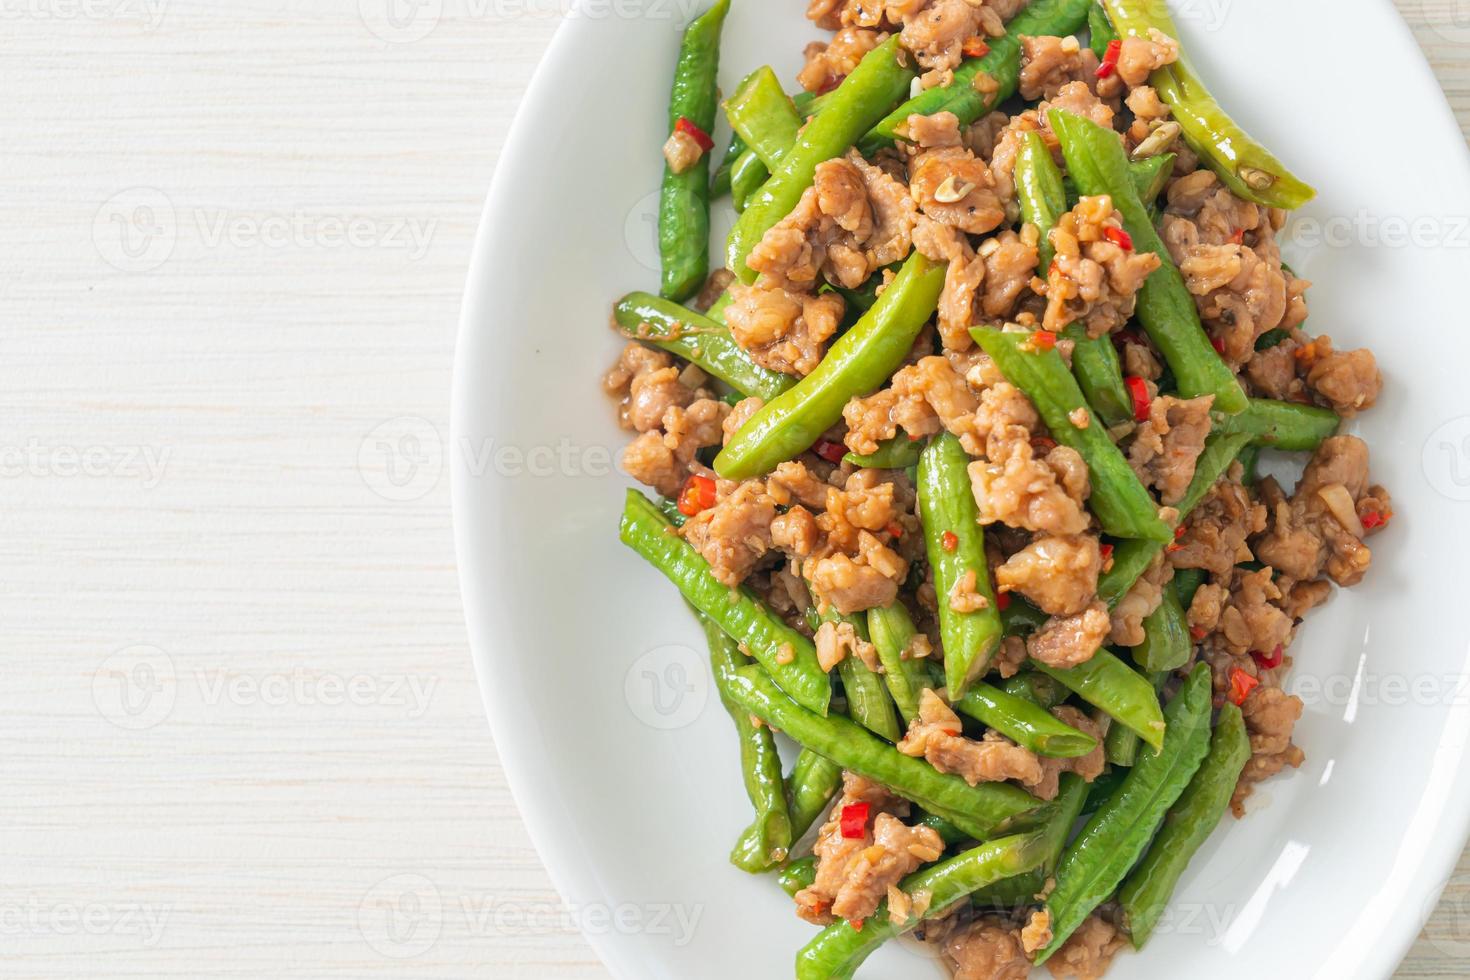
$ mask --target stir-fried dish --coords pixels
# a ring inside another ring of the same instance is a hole
[[[1055,977],[1099,977],[1122,946],[1142,947],[1162,921],[1185,866],[1227,813],[1242,819],[1254,787],[1305,759],[1292,734],[1304,703],[1283,689],[1299,624],[1309,611],[1368,573],[1371,538],[1392,523],[1390,495],[1370,479],[1367,445],[1341,427],[1379,397],[1381,375],[1369,350],[1342,350],[1308,324],[1308,285],[1283,262],[1277,234],[1313,191],[1229,119],[1182,57],[1176,27],[1156,0],[813,0],[808,16],[832,37],[809,44],[793,95],[769,66],[752,71],[722,102],[716,83],[725,0],[689,25],[673,82],[659,222],[661,293],[631,293],[616,305],[613,324],[627,343],[604,382],[632,436],[621,465],[653,494],[629,491],[620,537],[675,585],[708,634],[714,682],[738,733],[740,770],[755,815],[730,854],[738,869],[771,877],[818,932],[796,956],[797,980],[848,978],[878,945],[905,932],[933,945],[962,980],[1021,978],[1043,963]],[[709,207],[729,196],[738,214],[720,269],[709,271]],[[733,133],[716,168],[714,130],[721,109]],[[1304,467],[1291,488],[1257,470],[1264,452],[1274,473]],[[776,752],[778,737],[800,747],[789,772]]]

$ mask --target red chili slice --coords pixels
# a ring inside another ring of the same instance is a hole
[[[1151,401],[1145,380],[1138,376],[1129,376],[1124,380],[1133,402],[1134,415],[1135,421],[1141,422],[1147,421],[1150,415]]]
[[[1096,77],[1100,79],[1109,77],[1116,69],[1121,49],[1121,39],[1114,39],[1108,43],[1104,56],[1095,73]]]
[[[845,448],[842,444],[821,438],[813,447],[815,452],[824,459],[835,464],[841,463],[846,452]]]
[[[957,536],[954,532],[946,530],[941,537],[941,545],[944,551],[948,552],[952,552],[956,550],[958,542]]]
[[[973,58],[982,57],[990,52],[989,45],[985,42],[983,38],[977,35],[966,38],[962,44],[962,52],[965,56]]]
[[[712,138],[699,126],[684,116],[680,116],[676,122],[675,127],[676,131],[682,132],[694,139],[701,149],[707,153],[713,149],[714,145]]]
[[[1032,333],[1030,340],[1032,346],[1038,350],[1047,351],[1053,350],[1056,346],[1057,336],[1055,332],[1046,330],[1037,330]]]
[[[716,485],[714,479],[696,474],[689,477],[680,494],[677,504],[679,511],[687,516],[692,517],[713,506],[717,500]]]
[[[1125,251],[1132,251],[1134,247],[1132,238],[1125,230],[1119,227],[1107,226],[1103,229],[1104,238]]]
[[[1099,549],[1101,560],[1105,563],[1111,560],[1114,552],[1114,545],[1110,544],[1102,544]]]
[[[1259,680],[1238,667],[1233,667],[1230,673],[1230,690],[1228,696],[1229,700],[1238,706],[1242,705],[1252,690],[1260,684]]]
[[[1011,596],[1009,592],[999,592],[996,598],[996,605],[998,610],[1005,611],[1011,603]]]
[[[1387,524],[1389,516],[1376,511],[1369,511],[1361,516],[1361,522],[1365,530],[1371,530]]]
[[[870,804],[865,801],[844,806],[840,815],[840,830],[842,838],[851,839],[862,839],[866,833],[866,826],[870,810]]]
[[[1262,669],[1272,669],[1280,666],[1284,658],[1284,644],[1277,644],[1270,654],[1259,651],[1252,651],[1251,656]]]

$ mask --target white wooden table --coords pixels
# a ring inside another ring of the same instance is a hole
[[[420,0],[415,19],[388,21],[385,0],[17,0],[0,5],[3,152],[0,437],[0,597],[4,790],[0,792],[0,972],[7,976],[479,976],[546,979],[606,977],[550,888],[508,795],[475,691],[461,617],[442,453],[456,318],[472,233],[512,113],[556,22],[557,0]],[[1456,0],[1399,0],[1465,123],[1470,123],[1470,15]],[[1463,976],[1470,972],[1470,861],[1398,976]]]

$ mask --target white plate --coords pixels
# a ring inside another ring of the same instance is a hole
[[[771,880],[742,875],[725,858],[747,815],[728,720],[709,690],[699,636],[670,586],[615,539],[625,479],[607,461],[625,441],[597,384],[620,344],[606,326],[611,302],[628,289],[657,287],[652,222],[669,78],[689,0],[599,0],[561,28],[532,84],[494,178],[472,261],[459,340],[453,414],[457,543],[471,642],[496,741],[530,832],[570,910],[614,973],[623,979],[787,977],[794,953],[812,934]],[[1351,17],[1329,0],[1194,2],[1174,5],[1200,72],[1237,117],[1318,188],[1320,197],[1296,218],[1287,260],[1314,282],[1309,329],[1376,350],[1387,381],[1383,401],[1355,427],[1373,446],[1373,477],[1393,490],[1398,518],[1375,542],[1371,577],[1311,616],[1297,645],[1294,686],[1309,702],[1296,736],[1308,755],[1303,769],[1267,783],[1249,820],[1225,822],[1193,863],[1176,897],[1178,914],[1141,955],[1121,954],[1110,977],[1387,977],[1427,916],[1466,838],[1470,783],[1462,769],[1469,729],[1466,608],[1470,511],[1470,349],[1463,312],[1470,241],[1470,164],[1459,130],[1408,31],[1385,0],[1353,5]],[[790,80],[804,43],[818,35],[800,16],[801,3],[739,0],[726,31],[723,85],[768,61]],[[861,977],[937,976],[919,955],[893,944],[869,961]]]

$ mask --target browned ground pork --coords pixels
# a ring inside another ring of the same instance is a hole
[[[1100,337],[1122,326],[1132,314],[1138,292],[1147,277],[1160,265],[1159,257],[1148,251],[1134,251],[1127,235],[1120,235],[1122,222],[1109,196],[1082,197],[1073,209],[1062,216],[1048,235],[1056,256],[1046,274],[1046,307],[1044,327],[1058,333],[1074,322],[1081,321],[1090,337]]]
[[[1159,490],[1161,500],[1165,505],[1179,503],[1193,478],[1197,461],[1211,428],[1210,410],[1215,396],[1211,395],[1187,400],[1164,395],[1152,400],[1148,419],[1139,426],[1129,448],[1129,462],[1143,483]]]
[[[1087,918],[1047,962],[1047,967],[1053,977],[1081,980],[1097,980],[1105,974],[1115,954],[1127,944],[1126,938],[1114,923],[1112,917],[1095,913]]]
[[[954,980],[1027,980],[1031,971],[1031,963],[1023,951],[1018,931],[1003,920],[991,916],[977,919],[950,937],[945,945],[945,953],[954,966]]]
[[[971,785],[1014,779],[1026,784],[1038,784],[1045,775],[1040,761],[1035,754],[989,732],[984,740],[977,741],[963,737],[961,720],[933,690],[927,689],[922,694],[919,714],[897,746],[906,755],[924,758],[941,772],[959,775]]]
[[[995,581],[998,591],[1018,591],[1044,612],[1067,617],[1083,610],[1095,595],[1102,562],[1098,539],[1095,535],[1040,536],[1024,548],[1014,553],[996,570]]]
[[[1027,639],[1027,649],[1029,656],[1050,666],[1064,668],[1076,666],[1091,659],[1109,635],[1110,621],[1106,605],[1099,600],[1095,600],[1078,614],[1064,617],[1052,617]]]

